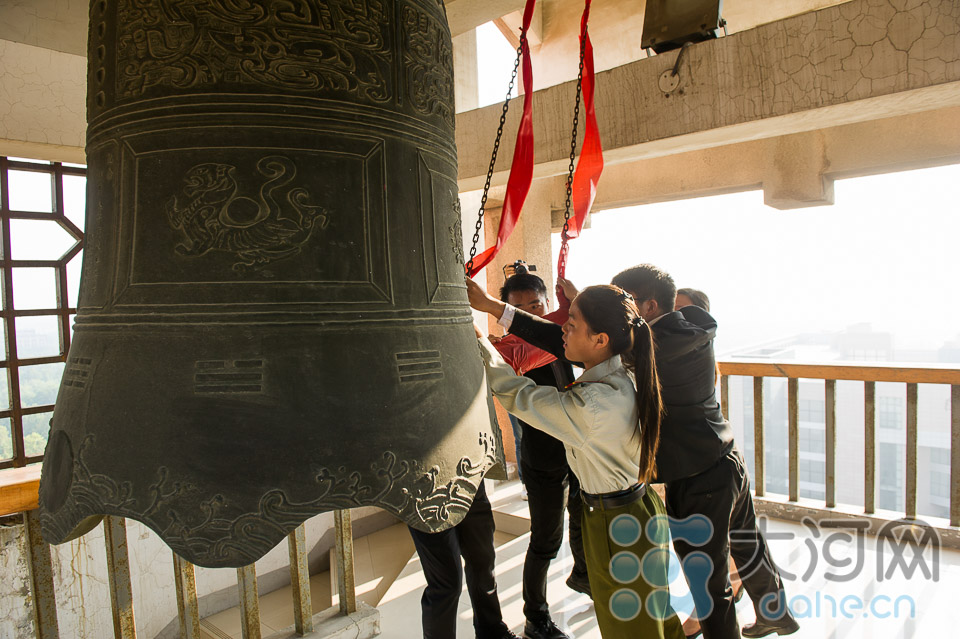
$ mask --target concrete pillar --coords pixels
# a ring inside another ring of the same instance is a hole
[[[479,104],[478,81],[478,58],[476,28],[453,37],[454,78],[455,84],[455,109],[457,113],[476,109]]]
[[[769,206],[780,209],[789,209],[813,206],[830,205],[834,203],[833,180],[823,175],[829,168],[825,137],[821,131],[777,137],[767,140],[763,173],[764,202]]]
[[[520,258],[537,267],[536,273],[544,280],[548,288],[551,303],[555,303],[554,288],[554,268],[551,244],[551,212],[557,197],[562,197],[563,191],[557,189],[558,181],[554,179],[534,180],[526,199],[519,222],[505,245],[487,268],[487,287],[491,294],[498,295],[503,282],[503,267]],[[499,223],[501,210],[497,208],[488,212],[485,224],[485,240],[488,247],[495,242]]]

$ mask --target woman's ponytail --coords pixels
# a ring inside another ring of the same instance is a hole
[[[639,479],[643,482],[650,482],[656,476],[656,454],[659,446],[661,421],[664,411],[660,391],[660,384],[655,364],[653,335],[649,324],[642,320],[633,323],[633,366],[637,392],[636,400],[639,416],[641,441],[640,470]]]

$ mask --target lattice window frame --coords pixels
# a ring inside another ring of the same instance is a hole
[[[28,456],[25,450],[23,416],[52,412],[54,405],[23,407],[20,384],[20,369],[25,366],[42,364],[65,363],[71,340],[70,317],[76,313],[76,308],[70,306],[67,266],[83,250],[84,234],[65,214],[64,190],[64,176],[86,176],[86,168],[57,162],[39,163],[15,160],[0,155],[0,265],[0,282],[3,305],[0,314],[5,321],[5,347],[0,367],[8,380],[9,408],[0,411],[0,419],[10,419],[13,456],[9,459],[0,459],[0,468],[20,467],[43,460],[43,455]],[[55,222],[77,242],[56,260],[12,260],[11,220],[38,220]],[[53,268],[55,273],[56,308],[17,310],[14,303],[13,268]],[[54,316],[58,319],[59,355],[19,359],[17,349],[17,318]],[[13,211],[10,207],[10,170],[44,173],[52,176],[52,212]]]

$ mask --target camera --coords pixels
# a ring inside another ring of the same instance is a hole
[[[523,259],[517,259],[514,263],[503,266],[504,277],[507,278],[517,275],[527,274],[527,273],[536,271],[537,269],[535,265],[527,264]]]

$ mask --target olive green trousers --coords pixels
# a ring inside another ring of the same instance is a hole
[[[582,513],[582,533],[588,573],[599,628],[604,639],[685,639],[681,623],[670,604],[668,568],[669,564],[669,526],[663,502],[653,490],[648,489],[643,497],[631,504],[614,508],[593,507],[585,504]]]

